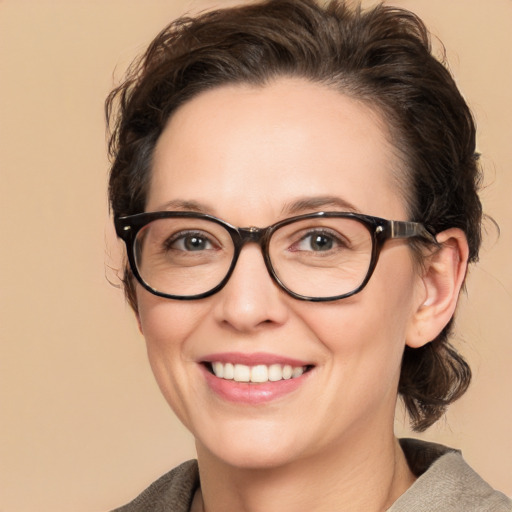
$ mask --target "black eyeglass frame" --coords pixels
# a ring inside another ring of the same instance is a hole
[[[264,228],[251,227],[245,228],[238,228],[214,216],[197,212],[177,211],[156,211],[118,217],[114,220],[117,236],[125,242],[127,250],[128,259],[132,273],[139,283],[149,292],[160,297],[177,300],[196,300],[208,297],[220,291],[227,283],[233,272],[242,249],[246,243],[256,243],[260,246],[266,267],[271,277],[281,289],[294,298],[299,300],[315,302],[323,302],[339,300],[358,294],[366,285],[374,272],[383,245],[389,239],[404,239],[417,238],[438,246],[434,232],[421,223],[408,221],[387,220],[382,218],[351,212],[332,212],[324,211],[305,214],[288,218]],[[273,233],[283,226],[300,220],[316,218],[346,218],[353,219],[363,224],[370,233],[372,241],[372,249],[370,263],[366,276],[358,287],[350,292],[341,295],[326,297],[311,297],[298,294],[286,287],[274,270],[269,253],[269,244]],[[185,296],[168,294],[158,291],[145,282],[138,270],[135,258],[135,243],[138,232],[150,222],[165,218],[193,218],[206,220],[219,224],[230,234],[234,247],[234,251],[232,261],[226,275],[218,285],[211,289],[200,294]]]

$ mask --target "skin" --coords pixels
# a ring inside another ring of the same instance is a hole
[[[452,315],[465,269],[463,235],[454,230],[439,235],[446,244],[420,272],[406,243],[397,239],[386,243],[374,274],[364,290],[349,299],[327,303],[313,303],[294,300],[277,287],[268,274],[257,245],[245,246],[232,277],[224,289],[209,298],[195,301],[174,301],[155,297],[137,285],[138,319],[147,344],[150,363],[165,399],[196,439],[202,486],[194,501],[194,510],[287,511],[334,511],[343,502],[345,510],[384,510],[415,481],[392,431],[401,359],[405,345],[419,346],[433,339]],[[188,209],[192,206],[236,225],[264,227],[289,216],[319,210],[353,210],[390,219],[407,220],[406,207],[395,183],[399,163],[380,117],[366,106],[328,88],[297,79],[280,79],[264,87],[226,86],[203,93],[185,104],[173,115],[157,144],[146,211]],[[266,352],[313,363],[314,367],[298,390],[272,402],[254,405],[232,403],[222,399],[207,386],[200,363],[207,354],[221,352]],[[339,202],[290,212],[290,205],[298,200],[329,197]]]

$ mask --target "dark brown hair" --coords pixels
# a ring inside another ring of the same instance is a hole
[[[349,7],[342,1],[333,1],[322,7],[313,0],[271,0],[260,3],[208,12],[194,18],[181,18],[166,27],[153,41],[144,55],[131,66],[124,82],[109,95],[105,106],[110,129],[109,151],[112,161],[109,188],[110,206],[115,217],[144,211],[154,147],[170,116],[182,104],[203,91],[223,85],[239,83],[262,86],[281,76],[299,77],[334,88],[369,105],[382,115],[389,127],[390,139],[403,163],[399,179],[408,205],[410,219],[424,223],[437,232],[453,227],[462,228],[468,239],[471,262],[477,259],[481,234],[481,205],[477,194],[480,174],[475,148],[475,125],[470,111],[446,67],[432,56],[429,35],[422,21],[408,11],[381,5],[366,11]],[[443,414],[447,406],[466,392],[472,374],[466,362],[448,342],[452,320],[435,340],[418,349],[405,347],[399,389],[415,430],[425,430]],[[127,297],[133,307],[137,308],[131,274],[126,268],[124,279]]]

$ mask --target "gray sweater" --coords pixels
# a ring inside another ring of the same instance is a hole
[[[424,442],[412,439],[402,439],[400,442],[412,471],[418,478],[412,486],[389,508],[387,512],[512,512],[512,501],[503,494],[494,490],[467,465],[459,451],[448,448],[438,444]],[[182,464],[156,481],[133,501],[111,512],[188,512],[195,492],[199,484],[198,466],[196,461],[192,460]]]

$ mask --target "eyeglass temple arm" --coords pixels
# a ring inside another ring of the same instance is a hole
[[[438,243],[434,234],[426,228],[423,224],[414,222],[402,221],[389,221],[389,238],[407,238],[418,237],[423,238],[437,245]]]

